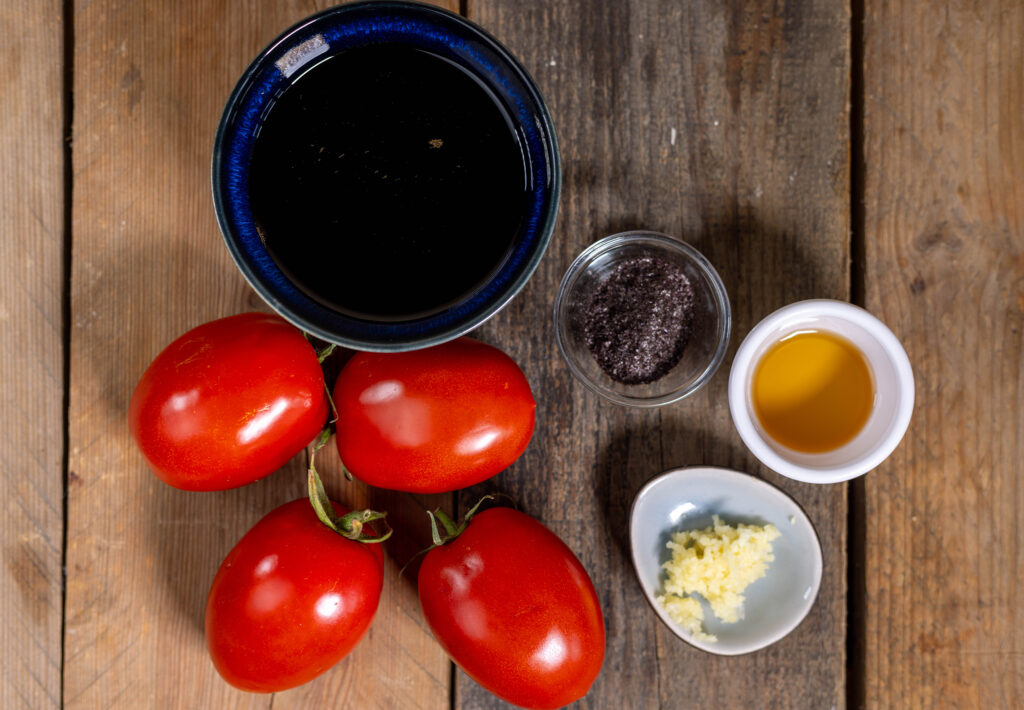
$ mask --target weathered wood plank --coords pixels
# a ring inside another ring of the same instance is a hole
[[[60,706],[63,513],[63,317],[64,263],[63,22],[60,2],[0,1],[0,25],[6,29],[0,44],[0,257],[0,498],[4,504],[0,534],[4,569],[0,577],[0,617],[5,625],[0,646],[0,706],[7,708],[56,708]]]
[[[526,290],[479,335],[505,348],[525,369],[539,400],[537,432],[524,458],[489,484],[518,498],[521,508],[549,525],[578,553],[597,584],[606,616],[609,647],[604,669],[583,707],[841,707],[845,698],[846,487],[800,485],[765,471],[745,450],[730,422],[726,396],[727,371],[735,348],[752,324],[779,306],[807,297],[849,298],[849,174],[848,170],[849,8],[844,0],[791,3],[749,2],[617,2],[529,3],[471,0],[468,14],[513,49],[533,74],[551,107],[562,150],[565,180],[559,224],[548,255]],[[626,524],[630,501],[641,485],[662,470],[685,464],[721,465],[757,473],[787,490],[809,511],[822,538],[826,563],[825,581],[812,615],[787,639],[761,653],[730,659],[705,655],[674,638],[646,606],[629,562]],[[708,388],[688,401],[656,411],[631,411],[601,403],[572,380],[555,347],[550,313],[557,283],[574,256],[596,238],[629,228],[649,228],[682,237],[702,250],[722,273],[735,310],[730,357]],[[503,706],[461,674],[457,686],[457,706],[468,708]]]
[[[259,708],[315,704],[354,705],[379,694],[378,707],[388,707],[388,698],[415,697],[424,708],[447,705],[447,664],[436,645],[427,645],[417,619],[409,614],[408,587],[389,566],[388,589],[373,633],[360,650],[331,673],[303,689],[270,697],[236,692],[219,678],[207,656],[201,627],[206,594],[220,561],[247,529],[272,508],[305,493],[304,456],[261,483],[229,493],[193,494],[169,489],[149,473],[127,435],[126,408],[133,386],[148,362],[174,337],[203,321],[263,306],[234,268],[218,232],[209,190],[209,161],[217,120],[234,82],[254,55],[283,28],[330,3],[183,3],[175,2],[121,3],[99,0],[76,4],[72,314],[71,346],[69,527],[65,691],[68,707]],[[426,670],[409,673],[395,644],[419,657]],[[404,687],[385,692],[380,689],[397,676],[403,678]],[[390,653],[394,662],[376,663]]]
[[[864,69],[866,285],[867,306],[887,321],[904,343],[915,369],[917,397],[912,427],[894,456],[866,479],[866,559],[865,700],[868,707],[1024,707],[1024,584],[1024,529],[1019,511],[1024,507],[1024,442],[1022,332],[1024,309],[1024,5],[1011,1],[904,4],[866,2]]]

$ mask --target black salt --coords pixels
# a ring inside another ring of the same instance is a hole
[[[587,345],[601,369],[613,379],[624,384],[643,384],[653,382],[664,376],[679,362],[692,331],[694,312],[694,291],[685,274],[674,264],[655,257],[638,256],[624,261],[616,266],[598,288],[586,309],[584,323],[584,337]]]

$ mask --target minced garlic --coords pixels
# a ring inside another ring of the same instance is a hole
[[[690,595],[699,594],[707,601],[716,617],[727,624],[737,622],[743,615],[744,590],[752,583],[765,575],[770,562],[774,560],[771,542],[781,534],[774,525],[761,526],[740,524],[735,527],[722,523],[718,516],[713,516],[713,526],[699,530],[674,533],[667,545],[672,551],[672,559],[663,566],[667,573],[662,595],[656,598],[673,619],[691,633],[696,641],[717,641],[716,637],[703,629],[704,613],[699,601]]]

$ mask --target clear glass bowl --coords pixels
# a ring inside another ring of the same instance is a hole
[[[572,373],[592,391],[617,404],[641,407],[656,407],[680,400],[696,391],[714,375],[725,356],[731,329],[731,309],[725,288],[715,269],[701,253],[686,243],[663,234],[645,231],[631,231],[610,236],[593,243],[575,259],[561,281],[554,304],[554,319],[557,344]],[[679,362],[664,376],[648,384],[624,384],[613,379],[601,369],[586,343],[585,323],[586,311],[598,289],[616,266],[626,260],[643,256],[656,257],[676,265],[690,281],[694,294],[694,315],[692,333]]]

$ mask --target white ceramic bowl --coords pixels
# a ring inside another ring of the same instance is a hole
[[[671,470],[649,481],[634,498],[630,519],[630,537],[632,558],[640,584],[648,601],[661,620],[680,638],[701,650],[720,655],[737,655],[759,650],[783,638],[801,623],[813,605],[821,584],[823,565],[820,542],[810,521],[799,505],[779,489],[758,478],[731,470],[711,467],[692,467]],[[704,528],[712,524],[712,515],[718,515],[724,523],[774,524],[782,534],[772,542],[774,558],[764,577],[751,584],[745,592],[744,617],[736,623],[723,623],[716,618],[705,602],[704,629],[719,639],[714,642],[696,640],[670,617],[656,600],[665,578],[661,565],[672,558],[666,544],[674,532]]]
[[[845,302],[832,300],[807,300],[786,306],[769,315],[750,331],[738,349],[731,368],[729,383],[729,403],[733,421],[744,443],[759,460],[774,471],[793,479],[811,483],[835,483],[863,475],[878,466],[897,447],[909,424],[914,404],[914,379],[910,362],[900,342],[886,325],[863,309]],[[771,439],[761,426],[754,411],[751,393],[753,372],[760,359],[770,347],[786,336],[801,330],[817,330],[835,333],[852,342],[865,356],[874,381],[875,397],[871,413],[864,427],[851,441],[835,450],[822,453],[806,453],[793,450]]]

